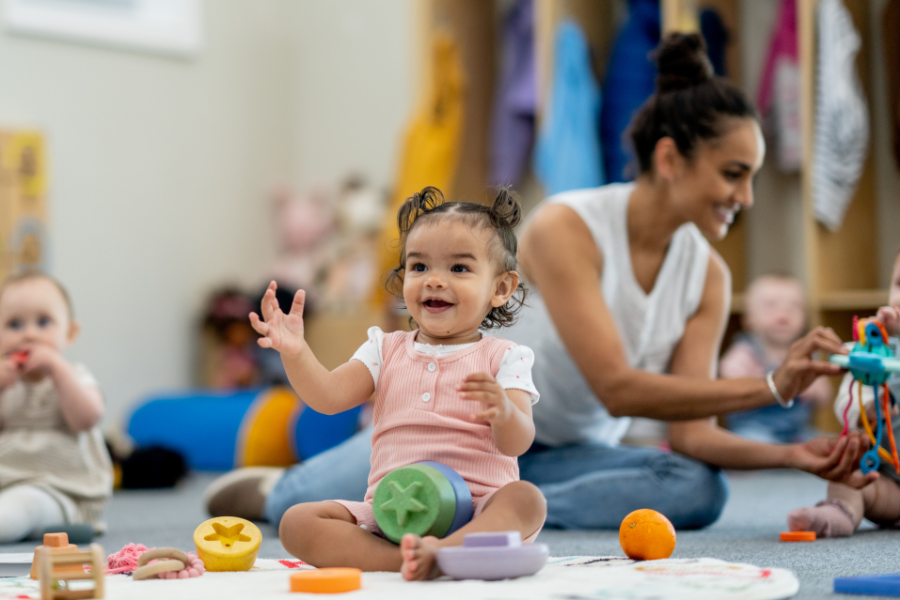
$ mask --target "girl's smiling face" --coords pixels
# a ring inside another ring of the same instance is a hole
[[[407,308],[420,329],[417,340],[422,343],[451,345],[473,342],[480,339],[479,327],[492,308],[505,305],[518,286],[518,274],[514,271],[498,273],[496,261],[492,259],[492,247],[496,243],[494,231],[486,227],[474,226],[465,219],[441,216],[417,224],[408,235],[405,245],[406,255],[403,276],[403,297]]]

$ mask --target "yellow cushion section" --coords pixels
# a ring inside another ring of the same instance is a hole
[[[291,440],[296,419],[303,406],[299,398],[287,387],[274,387],[261,393],[248,411],[242,423],[237,446],[236,467],[265,466],[280,466],[287,467],[295,464],[298,460],[293,451]]]
[[[379,250],[377,284],[372,299],[373,305],[379,307],[384,305],[388,297],[383,285],[383,278],[399,263],[399,232],[397,222],[398,211],[408,197],[427,186],[434,186],[441,190],[447,200],[454,200],[452,186],[458,165],[463,129],[465,81],[464,70],[456,43],[450,35],[438,32],[434,37],[430,51],[430,77],[424,103],[417,110],[408,125],[403,139],[399,167],[380,236],[376,246]]]

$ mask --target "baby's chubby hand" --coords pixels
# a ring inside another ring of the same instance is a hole
[[[487,422],[493,425],[502,424],[509,420],[515,408],[502,387],[493,376],[485,372],[467,375],[463,382],[457,386],[459,397],[464,400],[480,402],[483,410],[479,413],[472,413],[472,419],[477,422]]]
[[[249,316],[252,327],[262,336],[258,341],[259,346],[263,348],[273,348],[283,355],[294,356],[300,355],[307,346],[304,337],[303,313],[305,301],[305,290],[297,290],[289,313],[285,315],[279,306],[275,296],[277,286],[276,282],[272,280],[261,302],[261,307],[264,321],[255,312],[251,312]]]
[[[886,306],[878,309],[877,315],[876,319],[884,326],[889,335],[894,336],[900,335],[900,309],[892,306]]]
[[[20,363],[20,368],[21,372],[26,374],[43,373],[52,374],[61,361],[65,360],[57,349],[44,344],[32,344],[27,347],[27,358],[24,363]]]
[[[19,363],[9,355],[0,360],[0,389],[4,389],[14,384],[18,380],[20,373]]]

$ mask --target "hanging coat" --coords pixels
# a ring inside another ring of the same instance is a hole
[[[841,0],[820,0],[817,16],[818,41],[816,113],[813,165],[813,201],[816,218],[832,231],[838,230],[854,193],[866,159],[869,140],[869,119],[866,101],[856,71],[855,58],[861,46],[861,39],[855,28],[850,14]]]
[[[502,35],[503,54],[499,86],[495,95],[492,127],[490,181],[492,185],[517,185],[521,180],[526,169],[534,141],[537,95],[534,37],[534,17],[533,0],[518,0],[509,11],[504,20]]]
[[[604,183],[602,156],[597,133],[601,100],[599,87],[594,75],[588,43],[581,29],[572,21],[564,21],[557,30],[554,49],[553,75],[548,114],[541,127],[535,153],[535,171],[548,195],[575,189],[597,187]]]
[[[727,76],[726,52],[731,36],[720,15],[714,8],[705,8],[700,15],[700,31],[707,45],[708,55],[716,76]]]
[[[380,273],[372,301],[378,306],[383,305],[387,298],[383,284],[389,271],[398,265],[399,253],[399,231],[397,225],[397,212],[407,198],[427,186],[438,187],[447,198],[452,198],[452,184],[457,171],[464,114],[463,105],[465,87],[463,70],[456,43],[449,34],[439,33],[433,38],[429,87],[424,104],[413,117],[405,133],[396,180],[378,244]]]
[[[802,164],[801,93],[797,30],[796,0],[781,0],[777,20],[769,46],[759,86],[757,104],[764,119],[764,126],[767,136],[772,140],[779,169],[784,172],[798,172]]]
[[[604,93],[604,105],[601,117],[601,135],[606,174],[610,182],[620,182],[634,178],[625,176],[625,168],[634,159],[629,142],[622,142],[635,111],[655,92],[656,67],[648,55],[658,46],[660,39],[660,8],[658,0],[630,0],[629,5],[629,18],[617,36],[612,48],[603,89]]]

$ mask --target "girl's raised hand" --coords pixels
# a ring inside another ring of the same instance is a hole
[[[491,424],[501,424],[509,420],[514,405],[508,398],[502,386],[488,372],[469,374],[457,388],[460,398],[464,400],[481,402],[482,412],[472,415],[472,419],[477,422],[487,422]]]
[[[262,320],[254,311],[249,314],[252,327],[262,336],[258,341],[259,346],[263,348],[272,348],[284,355],[295,356],[300,354],[306,347],[304,332],[303,313],[305,301],[305,290],[297,290],[290,311],[286,316],[280,308],[275,295],[277,287],[276,282],[272,280],[261,302]]]

